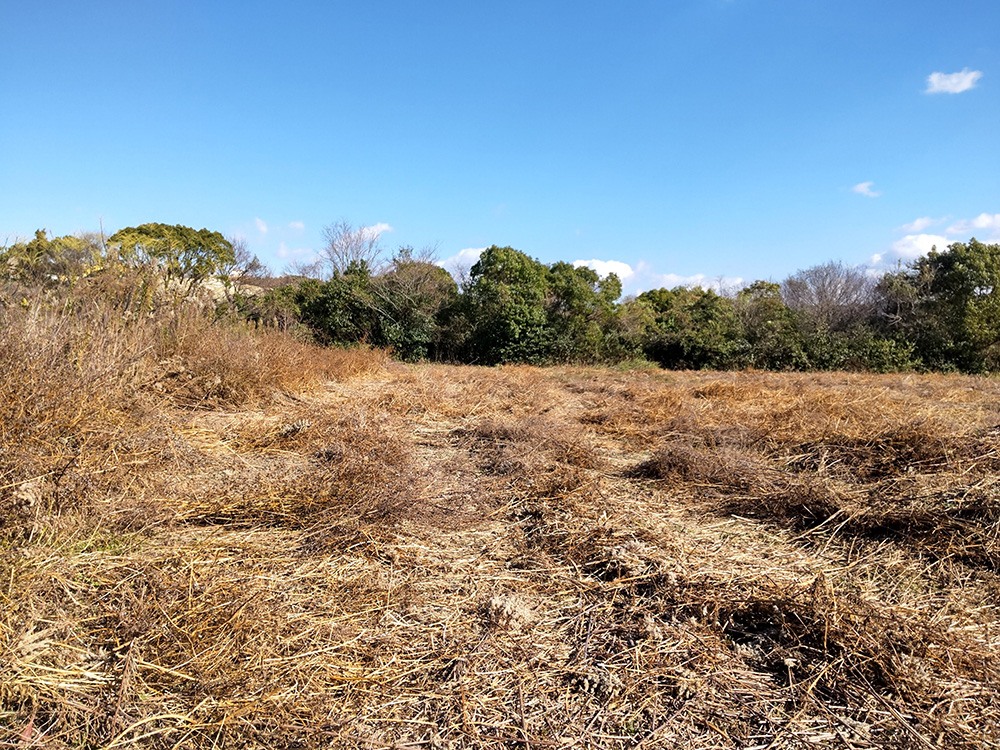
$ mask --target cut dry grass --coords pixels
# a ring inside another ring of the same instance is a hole
[[[742,387],[722,380],[692,389],[691,408],[701,410],[704,419],[679,426],[674,421],[652,457],[636,465],[631,474],[686,486],[706,497],[716,497],[726,511],[786,523],[800,530],[820,529],[824,545],[831,530],[840,535],[893,540],[936,558],[955,558],[994,570],[999,562],[1000,504],[997,500],[997,471],[1000,466],[1000,441],[992,423],[998,415],[988,397],[994,384],[984,380],[985,399],[969,399],[969,379],[954,378],[955,387],[934,389],[939,400],[929,401],[876,381],[876,387],[795,387],[795,380],[827,382],[833,377],[793,376],[783,389],[762,389],[772,375]],[[948,380],[928,375],[922,383],[924,392]]]
[[[41,496],[0,529],[0,742],[13,747],[578,748],[1000,747],[1000,630],[996,492],[997,384],[991,380],[947,377],[674,373],[382,366],[375,355],[354,353],[357,378],[311,349],[239,335],[210,344],[182,337],[150,356],[70,395],[56,372],[63,360],[39,340],[23,351],[41,352],[29,386],[0,371],[5,394],[55,394],[57,406],[4,402],[13,418],[4,435],[5,506],[32,491]],[[266,352],[299,352],[314,375],[303,379],[279,363],[257,382],[211,356],[229,346],[241,368]],[[28,480],[57,468],[64,435],[84,435],[71,467],[34,485]],[[28,335],[7,327],[7,351]],[[189,376],[167,374],[179,356]],[[88,411],[77,398],[106,406]]]

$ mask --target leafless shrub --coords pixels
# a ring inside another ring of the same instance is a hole
[[[797,272],[782,283],[781,294],[786,305],[804,317],[812,327],[835,331],[845,330],[873,315],[877,304],[875,290],[877,281],[867,274],[865,269],[846,266],[841,262],[833,261]]]
[[[319,258],[310,268],[304,269],[308,275],[313,275],[326,280],[337,274],[343,274],[353,266],[363,267],[373,272],[377,271],[378,261],[382,253],[381,238],[384,225],[368,227],[364,226],[356,227],[343,219],[323,227],[322,234],[325,245],[319,250]]]

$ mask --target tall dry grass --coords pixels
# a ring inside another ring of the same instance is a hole
[[[86,291],[64,298],[41,295],[0,308],[0,689],[0,746],[95,747],[114,742],[132,721],[151,729],[134,689],[143,664],[174,654],[203,680],[215,680],[238,655],[225,623],[251,625],[261,634],[284,612],[279,605],[225,609],[243,585],[243,571],[212,573],[199,582],[203,611],[172,580],[186,529],[234,515],[225,508],[230,500],[258,515],[263,501],[280,495],[290,508],[273,512],[279,523],[301,527],[319,504],[311,490],[353,503],[379,480],[362,446],[346,447],[353,460],[336,463],[336,473],[323,470],[333,447],[300,470],[250,471],[228,482],[224,462],[214,462],[187,438],[191,416],[213,407],[237,411],[266,408],[289,395],[293,402],[324,383],[348,379],[381,369],[388,356],[371,349],[331,350],[300,341],[288,335],[217,321],[200,309],[183,307],[152,316],[131,314]],[[178,628],[191,628],[191,634],[214,623],[224,629],[217,651],[207,654],[179,635]],[[168,672],[153,682],[170,690],[191,681]],[[386,443],[373,433],[374,447],[386,454]],[[186,559],[198,554],[195,542]]]

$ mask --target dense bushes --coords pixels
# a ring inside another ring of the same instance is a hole
[[[970,240],[921,257],[909,267],[876,279],[864,270],[830,262],[795,273],[780,284],[760,280],[730,295],[698,287],[651,290],[620,302],[621,283],[613,273],[602,279],[594,270],[561,262],[546,265],[511,247],[487,247],[460,286],[445,269],[403,247],[390,262],[377,268],[377,241],[364,231],[341,226],[334,235],[328,259],[264,293],[231,292],[221,310],[265,327],[298,330],[321,344],[342,346],[360,343],[389,350],[407,362],[428,359],[484,364],[609,363],[645,359],[673,369],[866,370],[882,372],[911,369],[993,371],[1000,365],[1000,246]],[[223,253],[203,237],[224,243],[216,233],[145,224],[165,237],[141,263],[122,249],[134,241],[108,249],[94,237],[48,239],[42,231],[30,242],[16,244],[0,255],[8,281],[40,290],[83,280],[105,286],[117,279],[117,295],[148,313],[158,293],[166,290],[175,265],[189,287],[201,282]],[[214,253],[208,266],[200,262],[206,246]],[[240,270],[225,267],[227,286]],[[187,264],[163,264],[176,255]]]
[[[909,268],[876,279],[863,271],[832,262],[797,272],[781,284],[759,280],[731,295],[697,287],[652,290],[620,302],[621,283],[613,274],[603,279],[591,269],[562,262],[546,265],[510,247],[490,247],[482,253],[461,290],[445,270],[402,252],[383,272],[373,272],[366,263],[354,264],[322,281],[304,279],[252,301],[253,309],[287,304],[320,341],[335,344],[362,342],[391,349],[404,360],[430,359],[480,363],[613,363],[644,358],[671,369],[863,370],[882,372],[916,369],[990,371],[1000,364],[1000,247],[971,241],[923,257]]]

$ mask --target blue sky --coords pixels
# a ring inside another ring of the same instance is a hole
[[[1000,240],[1000,4],[996,0],[937,2],[914,0],[665,0],[641,2],[286,2],[14,1],[0,1],[3,58],[0,70],[0,241],[47,228],[56,235],[159,221],[244,235],[251,249],[278,270],[321,246],[321,227],[339,220],[382,229],[385,248],[435,246],[443,262],[493,244],[510,245],[544,261],[615,261],[630,291],[716,279],[775,279],[830,259],[886,267],[950,240]]]

